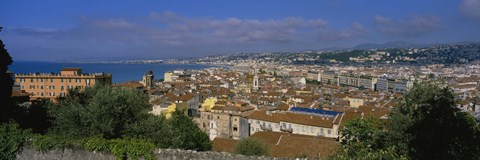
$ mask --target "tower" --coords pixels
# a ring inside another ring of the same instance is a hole
[[[253,90],[258,90],[259,88],[259,80],[257,79],[259,79],[256,73],[255,74],[253,78]]]
[[[155,83],[154,82],[154,76],[152,70],[150,70],[143,76],[143,80],[142,83],[145,84],[143,85],[147,87],[147,89],[151,89],[154,88]]]

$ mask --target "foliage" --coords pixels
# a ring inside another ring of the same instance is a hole
[[[167,148],[176,148],[198,150],[211,150],[211,143],[206,133],[202,132],[192,120],[179,111],[174,113],[171,119],[167,119],[149,114],[150,107],[147,95],[134,89],[116,88],[105,86],[96,86],[93,88],[86,88],[84,92],[77,90],[72,92],[66,99],[61,101],[59,105],[51,107],[52,111],[50,113],[55,119],[53,123],[53,127],[50,131],[51,134],[65,136],[70,139],[81,139],[95,137],[109,140],[112,139],[128,139],[132,138],[145,140],[153,144],[158,147]]]
[[[331,53],[327,53],[319,55],[319,58],[322,59],[335,59],[336,61],[340,61],[347,62],[350,60],[350,56],[351,57],[368,56],[370,54],[362,50],[354,50],[350,51],[337,53],[333,52]]]
[[[0,159],[10,160],[11,159],[15,159],[18,152],[21,152],[21,150],[24,144],[25,140],[25,138],[28,134],[28,132],[23,130],[19,128],[17,124],[11,123],[2,123],[4,124],[0,124]]]
[[[6,50],[2,40],[0,40],[0,98],[2,105],[0,108],[0,123],[3,122],[8,122],[12,115],[14,109],[11,97],[13,82],[13,80],[11,76],[7,73],[8,67],[13,61],[7,50]],[[0,26],[0,32],[2,28]]]
[[[376,118],[370,118],[366,119],[356,119],[349,121],[345,124],[345,128],[342,130],[341,139],[341,146],[338,150],[336,155],[330,159],[383,159],[387,160],[392,159],[407,159],[406,155],[399,154],[394,146],[390,147],[385,146],[385,139],[384,124],[380,119]]]
[[[73,139],[60,136],[52,135],[36,135],[31,138],[31,146],[35,149],[44,153],[52,149],[57,149],[74,148],[85,149],[91,151],[99,151],[112,153],[116,159],[124,159],[129,158],[134,159],[138,159],[143,157],[145,159],[153,159],[154,144],[148,141],[137,139],[131,139],[127,138],[123,139],[116,139],[108,140],[103,138],[97,137],[92,137],[81,139]]]
[[[50,100],[48,99],[42,99],[40,100],[35,100],[30,102],[32,102],[30,106],[16,106],[15,105],[17,114],[14,118],[19,123],[20,127],[26,129],[30,129],[34,133],[38,133],[43,134],[47,132],[47,131],[51,126],[52,116],[51,118],[48,114],[48,108],[47,106],[51,104]]]
[[[342,138],[341,146],[336,155],[331,159],[480,159],[479,137],[480,133],[479,128],[473,118],[468,114],[460,111],[455,105],[454,96],[450,89],[429,83],[422,83],[420,84],[414,84],[413,88],[407,93],[399,106],[390,114],[389,118],[384,126],[379,120],[369,119],[356,119],[347,123],[341,134]]]
[[[391,115],[391,119],[386,127],[389,131],[388,142],[398,145],[400,150],[407,152],[410,157],[414,159],[476,159],[480,158],[479,135],[479,129],[474,120],[469,114],[462,112],[455,106],[454,95],[451,90],[434,84],[425,83],[415,84],[411,91],[406,94],[404,100],[398,108]]]
[[[144,119],[147,115],[148,110],[150,107],[148,103],[148,97],[139,91],[131,89],[119,88],[114,88],[107,86],[96,86],[93,88],[86,88],[84,92],[81,92],[77,90],[71,91],[69,96],[58,105],[52,107],[51,115],[55,118],[51,132],[60,135],[64,135],[72,137],[84,137],[100,135],[101,136],[108,139],[121,138],[128,126]]]
[[[162,117],[157,117],[153,116],[137,125],[134,127],[132,137],[145,138],[150,140],[158,146],[164,148],[176,148],[193,150],[204,151],[211,149],[211,143],[209,139],[207,134],[200,130],[197,125],[193,122],[191,118],[186,116],[182,111],[176,111],[172,114],[172,118],[167,120]],[[149,126],[151,127],[144,127]]]
[[[182,111],[175,111],[171,119],[167,120],[167,124],[172,130],[172,134],[170,138],[173,141],[170,141],[170,146],[174,148],[190,149],[204,151],[211,149],[211,143],[207,134],[200,130],[197,125],[193,122],[191,118],[186,116]]]
[[[268,152],[267,147],[265,143],[258,139],[252,138],[241,139],[235,146],[234,149],[234,153],[239,154],[250,156],[263,156],[268,155]]]

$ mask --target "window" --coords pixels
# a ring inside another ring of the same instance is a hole
[[[233,129],[233,131],[237,132],[238,130],[237,126],[234,126]]]
[[[330,133],[331,135],[331,130],[330,129],[327,131],[329,135]]]
[[[219,116],[217,116],[217,119],[219,119]]]
[[[234,121],[237,121],[237,118],[234,118]]]
[[[68,79],[68,82],[71,83],[72,81],[72,79]]]
[[[21,85],[21,89],[24,90],[24,85]]]
[[[41,78],[40,81],[43,82],[43,78]]]
[[[79,83],[81,82],[81,79],[76,79],[76,82]]]
[[[64,82],[64,79],[62,77],[61,82]]]
[[[314,133],[314,129],[315,128],[311,127],[311,133]]]
[[[43,85],[39,86],[42,88],[39,89],[44,89]]]
[[[44,92],[41,92],[41,96],[44,96]]]
[[[64,91],[64,86],[61,86],[61,91]]]
[[[54,84],[53,86],[51,86],[52,89],[56,89],[55,88]]]

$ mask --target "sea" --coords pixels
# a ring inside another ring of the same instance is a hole
[[[155,64],[131,64],[109,63],[70,63],[50,62],[28,61],[14,61],[9,67],[9,71],[16,73],[59,73],[62,68],[67,68],[74,67],[81,68],[83,73],[100,73],[98,72],[111,73],[112,75],[112,79],[113,83],[119,83],[131,81],[139,81],[143,78],[141,77],[150,70],[152,70],[156,79],[163,79],[164,73],[168,71],[172,71],[176,69],[191,69],[196,70],[213,67],[213,66],[204,65],[196,64],[165,64],[161,63]]]

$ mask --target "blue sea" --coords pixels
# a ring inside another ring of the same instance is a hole
[[[175,69],[193,69],[195,70],[212,67],[210,66],[194,64],[124,64],[102,63],[64,63],[48,62],[26,61],[14,61],[12,65],[9,66],[9,70],[15,73],[59,73],[62,68],[73,67],[77,67],[82,68],[82,73],[92,73],[103,72],[112,74],[112,79],[113,83],[119,83],[129,81],[137,81],[141,80],[143,75],[150,70],[152,70],[156,79],[164,78],[164,73],[168,71],[172,71]]]

